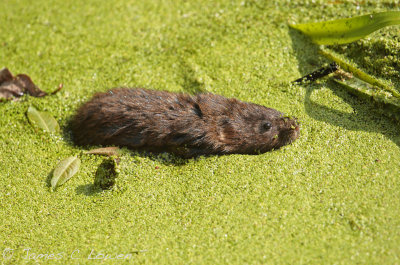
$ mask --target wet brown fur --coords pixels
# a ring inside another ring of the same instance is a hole
[[[242,154],[257,154],[276,149],[295,140],[299,134],[299,128],[295,120],[283,116],[283,114],[273,109],[250,103],[209,93],[199,94],[194,96],[186,94],[136,88],[135,89],[117,88],[104,93],[98,93],[89,101],[81,106],[72,120],[71,124],[74,142],[79,145],[113,145],[158,152],[171,152],[184,157],[191,157],[200,155],[223,154],[237,153]],[[266,122],[270,123],[272,127],[268,129]]]

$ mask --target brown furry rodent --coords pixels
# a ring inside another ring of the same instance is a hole
[[[81,106],[72,120],[71,125],[74,142],[79,145],[113,145],[158,152],[171,152],[184,157],[192,157],[200,155],[223,154],[257,154],[279,148],[294,141],[299,135],[299,127],[295,119],[291,119],[276,110],[251,103],[243,102],[233,98],[229,99],[215,94],[205,93],[192,96],[187,94],[136,88],[135,89],[117,88],[104,93],[98,93],[89,101]]]

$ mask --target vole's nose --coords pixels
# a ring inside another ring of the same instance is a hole
[[[292,125],[290,127],[297,132],[301,131],[300,130],[300,126],[297,118],[292,118]]]

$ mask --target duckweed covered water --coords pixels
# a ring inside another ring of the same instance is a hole
[[[400,147],[399,126],[373,110],[373,105],[353,97],[338,85],[322,82],[305,86],[290,86],[291,81],[320,67],[326,60],[318,54],[315,46],[287,26],[288,21],[298,23],[347,17],[399,8],[390,1],[181,1],[106,1],[90,0],[79,3],[58,0],[44,1],[9,0],[0,2],[0,23],[1,27],[0,62],[14,73],[27,73],[40,88],[49,92],[63,82],[64,88],[56,95],[43,98],[23,97],[20,101],[0,104],[0,215],[2,221],[0,227],[0,261],[5,264],[88,264],[100,263],[107,264],[344,264],[352,263],[373,264],[399,264],[400,243]],[[140,86],[165,90],[194,92],[204,90],[272,107],[301,120],[301,136],[296,142],[280,150],[256,156],[237,155],[205,157],[185,161],[168,154],[145,155],[125,150],[119,165],[118,184],[124,187],[124,191],[100,190],[93,184],[96,172],[104,158],[82,153],[87,150],[72,145],[67,124],[74,111],[95,92],[118,86]],[[374,74],[398,82],[390,70],[395,59],[384,59],[381,64],[389,67],[387,71],[361,58],[370,53],[371,60],[382,53],[373,51],[375,46],[390,42],[397,48],[398,40],[379,32],[370,37],[371,50],[357,52],[356,44],[349,45],[344,52]],[[52,170],[60,160],[79,154],[81,161],[80,171],[53,193],[49,185]],[[25,113],[31,105],[54,116],[62,128],[59,134],[49,134],[30,126]],[[387,56],[399,57],[390,45]]]

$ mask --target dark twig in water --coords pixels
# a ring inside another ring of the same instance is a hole
[[[299,84],[307,82],[313,82],[334,72],[338,70],[339,68],[338,64],[335,62],[332,63],[325,67],[323,67],[294,81],[291,83],[298,84]]]

